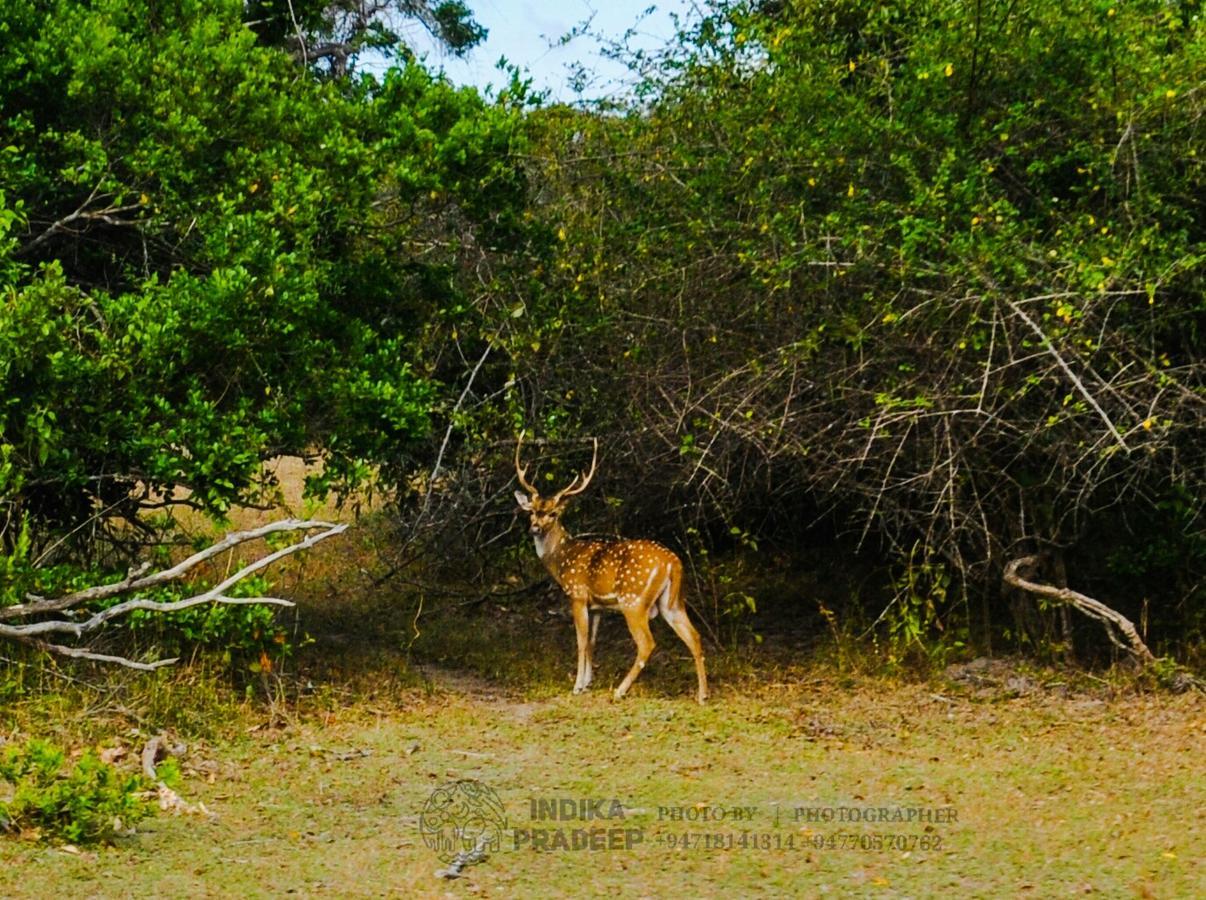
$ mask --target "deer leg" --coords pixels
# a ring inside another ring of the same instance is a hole
[[[586,686],[589,682],[589,664],[588,660],[589,646],[589,613],[586,600],[581,600],[574,598],[572,602],[572,611],[575,627],[578,653],[577,676],[573,690],[573,694],[578,694],[585,690]]]
[[[584,689],[590,686],[593,678],[593,658],[602,613],[598,609],[591,611],[588,606],[589,630],[589,638],[587,647]]]
[[[707,679],[701,642],[698,633],[688,617],[684,607],[668,608],[663,614],[666,620],[692,653],[696,668],[698,685],[697,699],[700,704],[704,703],[708,696]]]
[[[643,607],[633,607],[622,610],[631,634],[637,646],[636,660],[625,678],[616,690],[614,695],[617,700],[623,697],[644,668],[655,646],[655,642],[651,634],[647,609]]]
[[[697,701],[702,705],[708,697],[707,679],[701,641],[698,633],[688,617],[686,608],[681,596],[681,572],[674,572],[658,601],[664,618],[692,653],[696,667],[698,687],[697,692]]]

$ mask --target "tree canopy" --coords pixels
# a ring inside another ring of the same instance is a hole
[[[262,484],[260,460],[281,453],[325,455],[329,484],[351,485],[429,428],[429,407],[439,387],[413,364],[425,322],[461,296],[463,267],[495,254],[494,246],[523,244],[524,177],[507,160],[523,140],[518,110],[505,102],[487,106],[472,90],[458,90],[411,64],[392,69],[381,79],[332,80],[310,75],[243,25],[242,4],[190,4],[156,11],[129,0],[81,3],[63,1],[47,16],[43,3],[8,3],[0,15],[7,51],[0,63],[0,304],[0,521],[8,542],[27,525],[42,549],[93,516],[146,525],[138,514],[191,493],[188,502],[213,512],[256,498]]]

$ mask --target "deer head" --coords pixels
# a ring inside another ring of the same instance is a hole
[[[584,477],[580,472],[570,484],[550,497],[541,497],[538,491],[526,478],[526,468],[521,465],[521,448],[524,435],[522,431],[516,443],[515,466],[519,483],[524,490],[515,490],[515,496],[520,508],[530,514],[530,533],[538,538],[546,536],[555,531],[570,498],[584,491],[593,477],[597,464],[598,439],[594,439],[594,448],[591,467]]]

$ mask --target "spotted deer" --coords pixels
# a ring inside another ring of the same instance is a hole
[[[539,558],[570,600],[578,647],[577,674],[573,694],[584,692],[592,681],[593,655],[600,616],[603,609],[622,613],[637,647],[636,661],[614,693],[616,699],[622,698],[642,671],[655,646],[649,624],[659,613],[688,647],[694,658],[698,682],[697,699],[702,705],[709,695],[701,640],[689,618],[682,594],[683,565],[675,553],[653,541],[580,539],[570,537],[560,520],[570,498],[585,491],[595,473],[598,451],[597,438],[589,473],[577,475],[569,485],[546,499],[528,481],[520,458],[523,433],[516,442],[515,466],[521,490],[514,491],[520,508],[530,515],[530,530]]]

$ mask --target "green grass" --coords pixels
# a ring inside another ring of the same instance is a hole
[[[694,703],[690,657],[668,628],[655,622],[656,654],[625,702],[609,696],[631,661],[633,648],[620,620],[604,621],[594,689],[580,697],[569,695],[574,666],[572,627],[549,595],[507,605],[428,603],[416,624],[414,604],[373,585],[365,559],[315,556],[304,571],[309,594],[302,621],[319,639],[291,662],[269,705],[199,665],[146,678],[122,672],[91,686],[41,667],[30,664],[0,710],[0,735],[43,734],[73,745],[126,743],[132,766],[146,736],[167,725],[189,742],[180,793],[214,817],[160,814],[116,846],[80,851],[9,838],[0,840],[0,896],[477,896],[776,896],[969,897],[1098,895],[1179,898],[1206,895],[1201,853],[1206,784],[1200,773],[1206,725],[1200,694],[1145,693],[1137,684],[1086,679],[1068,691],[1065,674],[1026,669],[1021,697],[995,683],[874,677],[847,659],[843,668],[765,644],[708,653],[713,699],[705,708]],[[498,793],[509,819],[503,848],[453,883],[434,876],[442,864],[420,835],[418,817],[434,788],[461,779],[478,779]],[[515,845],[516,831],[589,829],[594,827],[636,829],[643,841],[628,849],[537,851]],[[798,821],[795,809],[954,810],[955,821],[905,823]],[[623,820],[532,821],[531,799],[620,801]],[[749,822],[681,822],[660,810],[752,807]],[[901,847],[873,850],[875,840]]]
[[[1200,767],[1203,730],[1200,702],[1193,696],[1133,695],[1118,699],[1042,696],[987,702],[936,693],[930,686],[862,680],[849,690],[822,673],[801,671],[774,687],[718,680],[715,701],[702,709],[687,697],[640,689],[618,704],[601,689],[580,697],[501,696],[484,682],[456,680],[457,689],[413,689],[388,710],[356,702],[217,744],[186,762],[183,795],[210,808],[216,818],[159,816],[121,846],[80,853],[12,840],[0,842],[0,894],[7,896],[246,895],[411,896],[545,894],[551,887],[588,895],[660,896],[683,891],[706,896],[728,891],[883,896],[1052,896],[1093,891],[1109,896],[1189,897],[1202,893],[1201,818],[1206,798]],[[416,819],[435,786],[468,777],[496,790],[509,816],[509,843],[454,885],[433,877],[440,863],[420,838]],[[644,842],[629,849],[591,851],[514,849],[514,829],[597,827],[639,828]],[[954,809],[958,821],[908,825],[796,821],[796,807]],[[530,799],[618,799],[626,811],[623,821],[531,821]],[[754,807],[753,820],[737,825],[670,821],[658,808]],[[783,849],[671,848],[670,843],[749,830]],[[865,850],[858,842],[877,834],[916,842],[912,850]],[[811,847],[833,835],[835,847]]]

